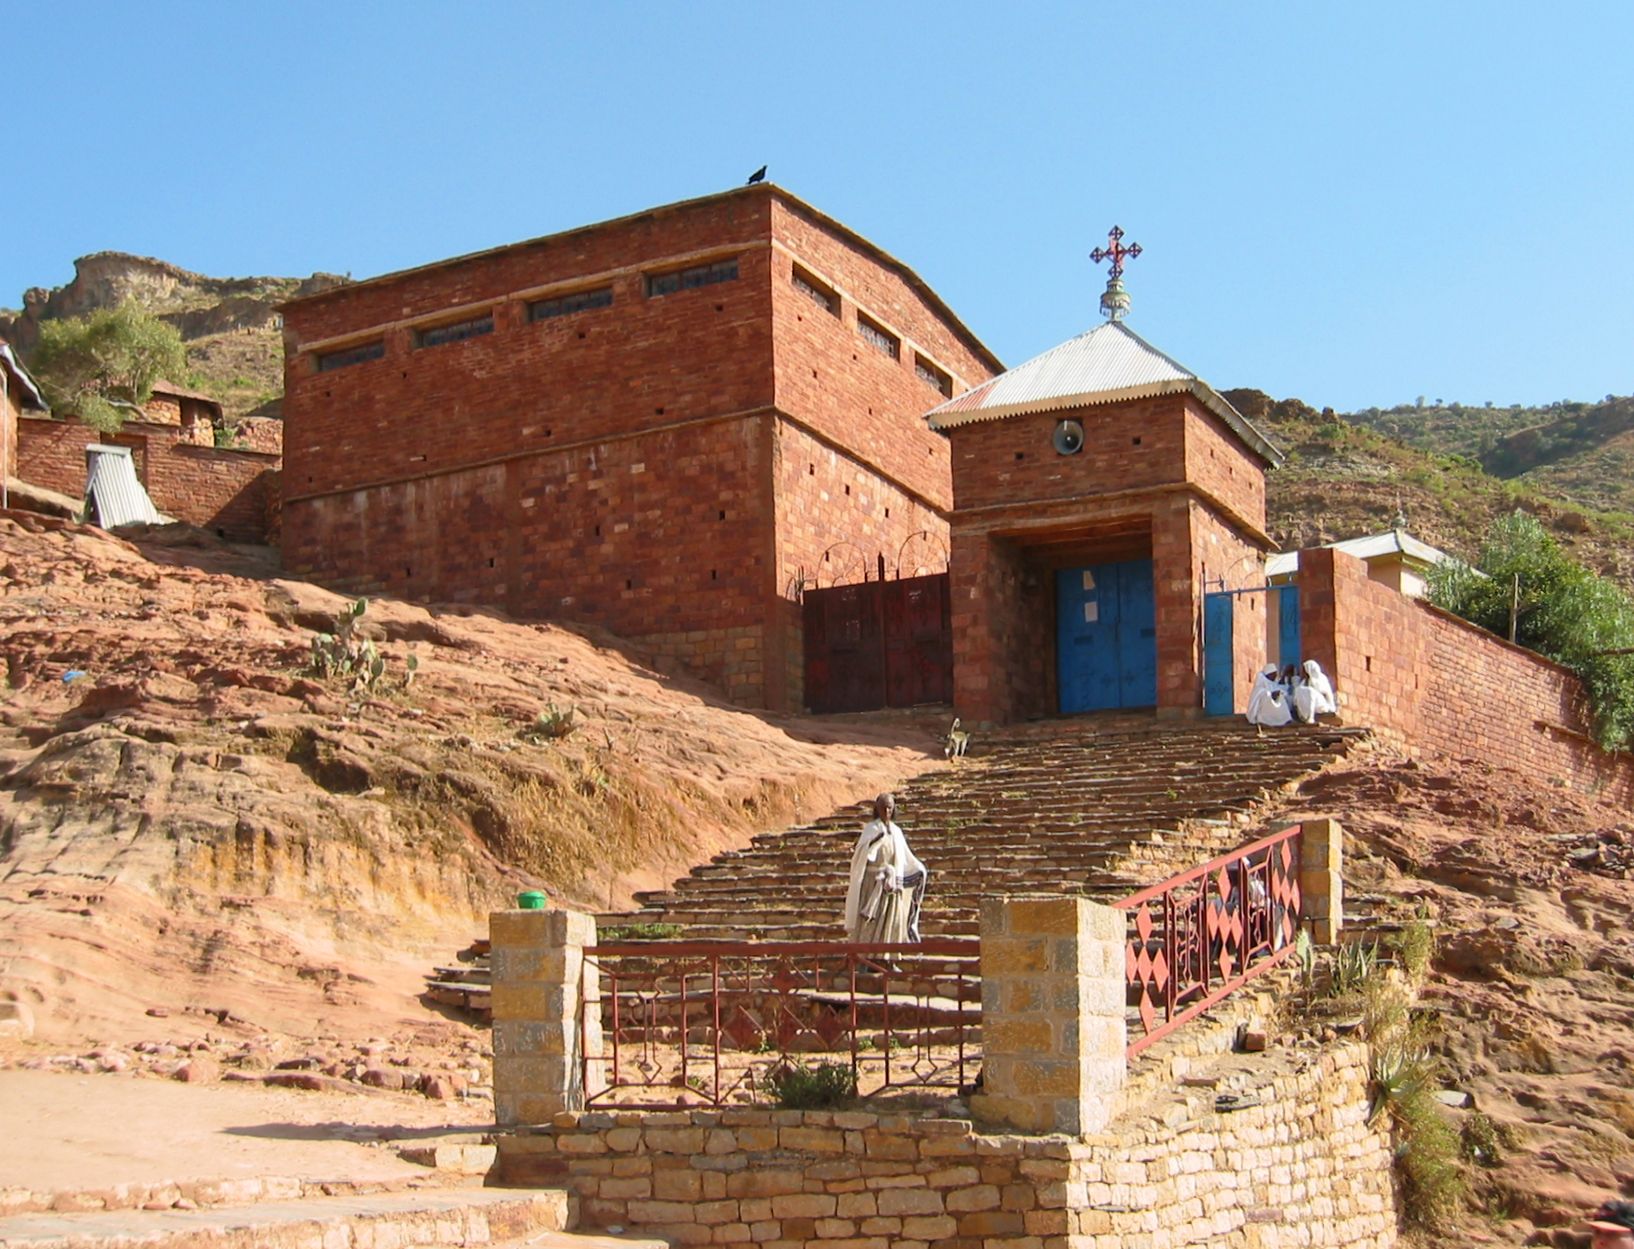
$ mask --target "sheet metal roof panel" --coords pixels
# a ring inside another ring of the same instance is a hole
[[[994,409],[1025,410],[1038,403],[1172,382],[1188,383],[1197,378],[1119,323],[1109,322],[1083,333],[940,405],[931,413],[945,426],[955,414],[988,412]]]
[[[1248,446],[1271,464],[1281,463],[1282,454],[1263,434],[1201,379],[1119,322],[1106,322],[934,408],[926,417],[932,429],[943,430],[978,421],[1183,392],[1193,394],[1228,425]]]
[[[86,447],[88,471],[86,495],[90,516],[104,530],[135,523],[160,523],[162,518],[136,475],[131,450],[127,447],[93,444]]]
[[[22,391],[26,401],[21,406],[31,410],[49,411],[49,406],[35,382],[22,365],[9,344],[0,341],[0,362]]]

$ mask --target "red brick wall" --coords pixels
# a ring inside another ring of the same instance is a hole
[[[1339,552],[1322,548],[1302,551],[1299,575],[1302,645],[1306,658],[1316,658],[1333,678],[1345,722],[1369,726],[1413,749],[1452,760],[1516,769],[1545,783],[1561,784],[1626,802],[1634,800],[1634,763],[1625,756],[1610,756],[1581,739],[1587,728],[1581,685],[1570,672],[1526,650],[1369,579],[1364,562]]]
[[[959,510],[1026,500],[1053,500],[1141,489],[1184,481],[1186,466],[1184,399],[1177,395],[1153,399],[1013,417],[956,427],[948,432],[952,453],[953,490]],[[1060,419],[1076,419],[1084,426],[1084,449],[1073,455],[1059,455],[1051,442]]]
[[[285,504],[282,519],[286,567],[350,587],[442,601],[494,604],[520,616],[564,618],[600,624],[674,659],[679,667],[723,684],[740,701],[758,701],[764,625],[773,577],[766,417],[703,423],[513,458],[502,463]]]
[[[938,508],[951,505],[947,442],[927,427],[922,416],[945,397],[917,374],[916,352],[950,376],[956,394],[990,377],[995,371],[964,337],[956,333],[907,281],[852,243],[808,217],[797,206],[777,201],[773,212],[772,303],[776,349],[778,408],[832,441],[848,447]],[[893,360],[858,334],[858,310],[899,339],[899,353]],[[796,263],[835,294],[835,312],[827,312],[793,284]]]
[[[1188,395],[1185,399],[1185,469],[1188,478],[1259,531],[1265,528],[1265,470],[1258,458],[1251,454],[1221,420]]]
[[[194,442],[198,427],[127,421],[118,435],[101,435],[77,420],[28,417],[20,421],[19,476],[31,482],[76,498],[84,494],[86,471],[85,446],[99,442],[131,447],[138,475],[160,512],[222,534],[232,541],[267,542],[269,493],[273,487],[279,458],[263,453],[223,450]]]
[[[517,450],[536,450],[708,416],[767,407],[772,398],[766,198],[751,196],[676,207],[324,294],[286,308],[285,439],[287,502],[311,494],[472,464]],[[739,279],[655,298],[645,295],[644,272],[682,265],[702,253],[739,256]],[[493,333],[416,350],[411,318],[477,315],[488,308],[496,313]],[[614,305],[529,323],[528,300],[559,292],[563,288],[612,286]],[[384,335],[386,357],[319,374],[311,345],[339,334],[359,340]]]
[[[1055,635],[1052,573],[1030,562],[1019,547],[981,532],[954,533],[950,571],[951,619],[954,648],[954,708],[971,725],[997,724],[1056,712]]]
[[[21,406],[15,382],[6,387],[5,397],[0,398],[0,476],[21,477],[19,469],[19,426],[21,418]]]
[[[799,705],[800,645],[795,583],[838,540],[890,559],[916,529],[944,535],[948,448],[921,420],[941,396],[915,374],[913,348],[969,381],[988,376],[978,348],[887,262],[769,188],[669,208],[300,300],[286,308],[284,552],[290,570],[421,597],[502,603],[518,615],[548,615],[601,623],[702,675],[722,677],[737,698]],[[738,279],[649,299],[644,275],[735,255]],[[531,298],[610,285],[614,304],[536,323],[526,321]],[[843,292],[850,323],[836,323],[791,286],[791,255]],[[415,327],[491,311],[493,333],[417,350]],[[887,361],[855,335],[855,300],[906,338],[902,360]],[[379,337],[383,358],[318,373],[319,352]]]
[[[1235,590],[1264,585],[1264,550],[1249,541],[1221,513],[1205,502],[1193,500],[1190,507],[1192,585],[1199,589],[1189,605],[1195,625],[1201,622],[1202,593],[1218,589]],[[1266,661],[1267,641],[1266,594],[1240,594],[1233,599],[1233,692],[1235,708],[1245,709],[1253,678]],[[1202,706],[1200,665],[1197,671],[1192,705]],[[1191,654],[1200,658],[1202,638],[1199,630]]]

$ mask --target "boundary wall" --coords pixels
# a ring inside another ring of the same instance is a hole
[[[1302,551],[1298,577],[1303,655],[1318,660],[1333,681],[1344,721],[1370,726],[1384,738],[1412,752],[1514,769],[1559,786],[1627,804],[1634,801],[1634,756],[1604,752],[1590,738],[1586,696],[1579,679],[1567,669],[1472,624],[1370,579],[1364,561],[1329,548]]]
[[[230,541],[266,543],[277,508],[277,475],[281,457],[275,452],[214,447],[210,425],[127,420],[118,434],[102,435],[75,418],[23,417],[19,422],[18,478],[78,499],[84,495],[86,482],[85,446],[96,443],[130,447],[139,479],[161,513],[215,531]]]

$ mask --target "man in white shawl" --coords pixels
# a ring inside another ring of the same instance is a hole
[[[1336,698],[1332,684],[1315,659],[1304,662],[1304,676],[1295,687],[1293,695],[1295,715],[1303,723],[1315,723],[1319,715],[1337,713]]]
[[[854,943],[900,943],[921,941],[918,922],[928,874],[923,863],[912,852],[900,827],[894,822],[895,802],[893,794],[879,794],[874,803],[874,819],[863,828],[852,859],[844,919],[849,938]]]
[[[1278,727],[1288,724],[1292,715],[1286,690],[1278,680],[1278,670],[1276,665],[1268,663],[1256,677],[1250,694],[1246,715],[1249,722],[1261,727]]]

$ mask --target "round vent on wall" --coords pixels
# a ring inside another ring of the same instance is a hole
[[[1084,434],[1082,426],[1077,420],[1063,419],[1057,423],[1053,436],[1053,446],[1057,453],[1063,455],[1074,455],[1081,450],[1084,442]]]

